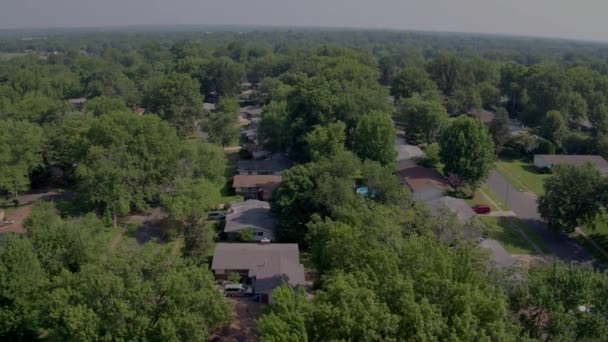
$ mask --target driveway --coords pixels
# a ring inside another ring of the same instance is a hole
[[[592,265],[596,268],[605,268],[598,261],[573,239],[566,234],[560,233],[556,233],[548,229],[537,210],[537,200],[538,196],[533,193],[527,192],[520,192],[514,187],[501,175],[493,169],[486,183],[491,190],[503,201],[507,204],[518,217],[536,234],[541,238],[554,257],[565,262],[578,262]]]

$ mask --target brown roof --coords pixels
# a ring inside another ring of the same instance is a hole
[[[479,118],[481,122],[487,124],[491,123],[495,116],[495,113],[485,110],[481,109],[483,110],[470,110],[467,114],[473,115]]]
[[[228,270],[245,269],[249,271],[248,277],[256,277],[255,288],[256,292],[267,293],[271,292],[275,287],[280,286],[283,279],[293,286],[305,284],[303,265],[300,263],[299,254],[299,249],[297,244],[266,244],[244,243],[218,243],[214,253],[211,270]]]
[[[536,155],[535,157],[541,158],[547,163],[553,165],[567,164],[574,165],[582,165],[586,163],[591,163],[598,168],[603,169],[608,169],[608,163],[605,159],[600,156],[596,155]]]
[[[282,176],[276,175],[235,175],[233,181],[233,187],[237,188],[250,187],[277,187],[282,180]]]
[[[413,191],[420,190],[433,187],[438,188],[447,189],[449,185],[442,175],[434,169],[425,168],[420,166],[414,166],[416,167],[407,168],[402,170],[398,172],[398,175],[403,178],[403,179]]]

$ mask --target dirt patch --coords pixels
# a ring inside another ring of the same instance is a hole
[[[242,342],[257,341],[256,324],[256,319],[259,317],[261,309],[261,305],[248,297],[242,297],[240,298],[227,298],[228,302],[232,305],[232,321],[229,326],[225,327],[219,334],[213,336],[208,340],[215,342]]]
[[[24,205],[26,206],[21,206],[17,208],[11,213],[7,215],[6,220],[13,223],[5,224],[0,224],[0,234],[11,232],[16,233],[24,233],[26,232],[23,226],[23,222],[29,215],[32,209],[32,205]]]
[[[531,265],[531,264],[542,263],[546,263],[547,259],[544,257],[540,255],[517,254],[513,254],[512,257],[517,260],[517,263],[522,266],[527,267]]]

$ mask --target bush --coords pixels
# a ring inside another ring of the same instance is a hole
[[[539,144],[536,149],[536,153],[539,154],[543,154],[554,155],[556,152],[556,146],[551,141],[547,140],[543,140],[539,142]]]
[[[422,166],[429,168],[435,168],[439,165],[440,161],[439,152],[440,154],[440,147],[438,143],[433,143],[429,145],[428,145],[425,150],[425,157],[421,159],[420,160],[419,164]]]
[[[239,240],[243,242],[248,242],[254,240],[255,235],[255,231],[251,228],[247,228],[239,232]]]
[[[238,273],[232,272],[228,274],[227,280],[232,283],[238,283],[241,281],[241,277]]]

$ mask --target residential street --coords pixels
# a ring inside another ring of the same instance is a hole
[[[486,183],[491,190],[512,209],[514,213],[540,237],[554,256],[563,261],[569,262],[574,261],[584,263],[591,264],[596,268],[605,268],[600,263],[573,239],[565,234],[557,234],[549,230],[537,210],[537,196],[529,192],[520,192],[515,188],[497,171],[493,170],[490,175]]]

